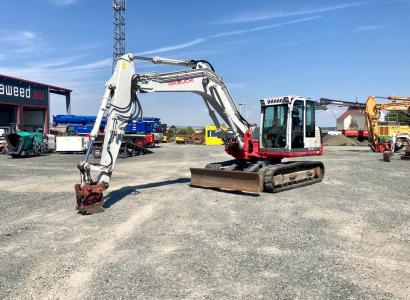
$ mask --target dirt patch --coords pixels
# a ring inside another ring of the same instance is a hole
[[[323,144],[326,146],[365,146],[368,144],[368,140],[360,141],[356,138],[350,138],[343,135],[336,135],[338,136],[330,135],[325,135],[323,138]]]
[[[282,250],[277,247],[273,246],[266,246],[268,247],[264,247],[260,248],[258,252],[259,252],[264,255],[271,256],[278,256],[283,255],[285,251]]]

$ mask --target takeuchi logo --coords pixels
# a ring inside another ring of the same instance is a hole
[[[184,79],[168,82],[168,85],[172,86],[175,85],[187,84],[192,82],[195,81],[191,78],[187,79]]]
[[[26,99],[40,100],[44,100],[45,98],[45,92],[41,90],[32,90],[31,85],[27,88],[20,87],[12,85],[2,84],[0,84],[0,95],[4,95],[8,96],[21,98]]]

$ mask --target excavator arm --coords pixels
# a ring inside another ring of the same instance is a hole
[[[210,116],[217,127],[220,128],[219,120],[216,115],[220,116],[230,129],[231,133],[227,138],[235,138],[241,148],[243,147],[243,135],[252,127],[240,114],[224,82],[215,72],[209,63],[202,61],[198,61],[193,69],[166,73],[147,73],[137,74],[134,79],[134,84],[140,93],[163,92],[189,92],[197,94],[201,96],[209,112]],[[160,58],[152,58],[153,62],[160,63]],[[169,59],[164,62],[169,64]]]
[[[212,66],[207,61],[188,61],[143,57],[127,54],[118,59],[112,76],[105,85],[105,91],[93,129],[90,135],[90,142],[84,160],[78,164],[81,180],[80,184],[75,185],[77,208],[81,213],[92,213],[102,209],[102,194],[108,187],[122,141],[125,127],[130,119],[142,116],[142,109],[138,97],[138,93],[164,92],[191,92],[201,96],[215,125],[220,129],[220,125],[217,115],[229,126],[229,131],[222,131],[226,148],[242,149],[244,145],[243,137],[246,132],[252,132],[255,126],[248,123],[240,114],[224,82],[215,72]],[[168,64],[189,67],[192,69],[165,73],[135,73],[133,61],[137,59],[149,61],[155,64]],[[87,162],[97,136],[104,114],[107,118],[103,148],[100,163],[94,164]]]

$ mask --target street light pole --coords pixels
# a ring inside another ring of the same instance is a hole
[[[245,108],[245,117],[246,121],[248,119],[247,116],[247,104],[245,103],[240,103],[238,104],[239,108],[239,111],[241,115],[242,113],[242,109],[241,109],[243,105]]]

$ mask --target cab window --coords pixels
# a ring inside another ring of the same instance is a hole
[[[304,101],[298,100],[294,102],[294,103],[291,116],[292,116],[292,126],[291,143],[292,149],[303,148],[304,148]]]
[[[280,105],[268,106],[263,108],[263,117],[262,140],[262,148],[284,148],[286,145],[286,128],[287,124],[288,104]]]
[[[315,103],[312,101],[306,101],[306,137],[315,137]]]
[[[215,130],[208,130],[207,135],[208,138],[211,138],[216,137],[216,133]]]

